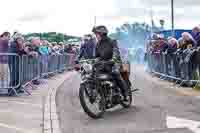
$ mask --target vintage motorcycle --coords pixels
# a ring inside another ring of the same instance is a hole
[[[129,108],[131,106],[132,102],[132,92],[138,91],[136,90],[138,89],[131,90],[130,86],[128,91],[129,93],[128,97],[126,101],[122,100],[124,99],[121,92],[119,86],[118,88],[117,84],[112,75],[112,68],[114,64],[114,62],[110,61],[98,61],[95,59],[91,59],[89,60],[82,60],[79,62],[80,66],[81,82],[79,90],[79,96],[81,105],[86,114],[95,119],[101,118],[106,110],[115,107],[115,106],[120,104],[121,105],[125,108]],[[110,73],[106,72],[107,73],[100,71],[103,69],[110,69]],[[131,83],[127,82],[129,86],[130,84]]]

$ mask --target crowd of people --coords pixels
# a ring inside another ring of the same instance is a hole
[[[1,83],[0,88],[17,86],[19,82],[19,77],[20,69],[19,65],[16,65],[20,63],[19,59],[14,55],[18,55],[20,57],[25,56],[36,59],[37,60],[39,56],[42,57],[46,57],[52,55],[72,54],[76,54],[79,52],[79,48],[77,45],[73,44],[64,44],[64,42],[50,42],[46,40],[43,40],[37,37],[28,38],[24,38],[22,34],[16,32],[11,36],[10,32],[5,32],[0,35],[0,51],[1,55],[0,56],[0,81]],[[39,84],[39,80],[33,80],[34,85],[35,84]],[[43,64],[48,64],[48,60],[45,60],[47,61],[47,62]],[[20,87],[21,86],[17,87],[20,88]]]
[[[8,32],[4,32],[0,37],[0,53],[15,53],[19,55],[21,55],[25,54],[34,56],[43,55],[61,54],[66,53],[71,53],[73,54],[77,52],[77,46],[73,44],[69,44],[67,45],[62,42],[56,43],[58,42],[49,42],[46,40],[41,40],[40,38],[36,37],[34,37],[30,39],[24,39],[24,37],[19,33],[14,33],[14,34],[11,38],[11,34]]]
[[[151,39],[148,43],[147,48],[147,52],[157,53],[161,52],[165,52],[172,53],[176,51],[178,49],[183,50],[193,48],[199,47],[200,45],[200,26],[197,26],[193,28],[191,33],[187,32],[184,32],[182,33],[180,38],[178,39],[177,39],[173,37],[164,38],[164,36],[159,34],[154,33]]]
[[[147,53],[146,56],[149,63],[149,68],[152,69],[157,72],[162,73],[166,75],[171,76],[178,78],[180,78],[186,80],[193,80],[193,76],[196,71],[198,70],[199,72],[200,68],[199,66],[200,62],[199,60],[200,54],[200,26],[197,26],[193,28],[191,32],[184,32],[182,33],[180,38],[176,39],[175,37],[171,37],[165,38],[162,35],[158,34],[153,34],[152,38],[148,41],[146,49]]]

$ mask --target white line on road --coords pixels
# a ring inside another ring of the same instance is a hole
[[[167,116],[166,120],[167,124],[167,127],[170,128],[187,128],[195,133],[200,133],[200,127],[199,129],[200,123],[200,121],[196,121],[184,119],[171,116]]]
[[[32,132],[31,132],[25,129],[16,127],[11,125],[3,124],[5,123],[0,123],[0,127],[9,128],[10,129],[14,129],[14,130],[19,132],[22,133],[34,133]]]

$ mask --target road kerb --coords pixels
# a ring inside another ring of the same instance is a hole
[[[58,118],[56,110],[56,105],[52,102],[50,101],[55,100],[55,96],[54,98],[52,98],[53,96],[52,94],[50,100],[48,97],[46,100],[45,116],[44,127],[44,129],[49,129],[44,132],[47,133],[61,133],[59,125]],[[54,129],[55,127],[56,129],[56,130]]]
[[[73,72],[69,72],[67,77],[66,77],[59,81],[59,83],[55,86],[53,87],[55,88],[51,88],[48,90],[48,94],[45,100],[45,105],[44,122],[44,133],[61,133],[60,126],[59,127],[59,122],[56,108],[55,99],[56,92],[59,87],[65,80],[69,78],[72,73],[73,75]]]

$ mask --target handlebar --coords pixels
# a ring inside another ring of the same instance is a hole
[[[98,60],[96,59],[86,59],[84,60],[80,60],[79,63],[92,62],[96,62]]]
[[[101,61],[95,62],[95,65],[102,64],[103,64],[106,65],[104,64],[113,65],[115,62],[111,60],[110,60],[106,61]]]
[[[111,64],[109,65],[114,64],[114,61],[111,60],[105,61],[97,59],[87,59],[85,60],[81,60],[79,61],[80,65],[82,63],[89,62],[93,62],[91,63],[97,65],[100,64]]]

